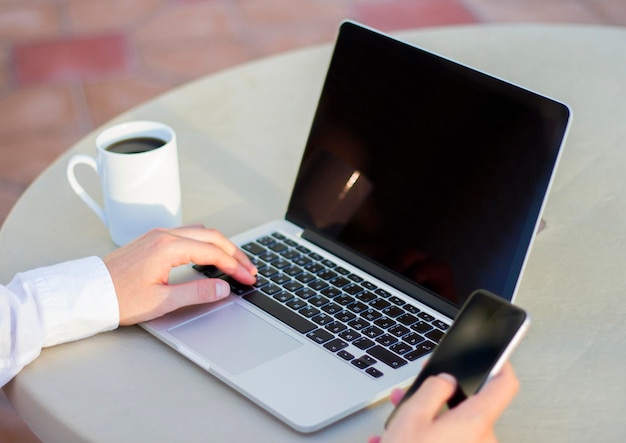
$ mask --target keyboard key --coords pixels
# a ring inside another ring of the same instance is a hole
[[[273,295],[277,293],[282,291],[282,289],[280,286],[273,284],[269,284],[260,289],[262,290],[261,291],[268,295]]]
[[[382,345],[386,347],[389,347],[394,344],[398,342],[398,339],[389,334],[384,334],[378,337],[377,337],[375,341]]]
[[[328,285],[325,281],[318,279],[316,279],[308,283],[308,286],[313,289],[317,291],[321,290],[327,287]]]
[[[282,321],[294,329],[301,333],[306,333],[316,328],[315,324],[299,315],[280,303],[264,295],[258,291],[254,291],[243,296],[243,298],[266,312]]]
[[[395,296],[393,296],[388,299],[389,301],[390,302],[398,306],[402,306],[406,303],[403,300]]]
[[[288,281],[282,285],[284,289],[291,292],[295,292],[303,288],[303,286],[301,283],[294,281]]]
[[[294,298],[286,303],[287,306],[292,309],[296,311],[297,311],[301,309],[306,306],[307,306],[307,303],[303,300],[298,298]]]
[[[273,298],[280,302],[284,303],[294,298],[292,294],[291,294],[287,292],[283,291],[273,295]]]
[[[291,279],[288,275],[280,273],[275,275],[270,279],[270,280],[278,285],[282,285],[290,281],[291,281]]]
[[[310,288],[306,287],[304,288],[296,291],[295,294],[300,297],[306,300],[313,296],[318,295],[316,294],[318,293]]]
[[[347,326],[342,323],[337,321],[333,321],[325,326],[326,329],[335,334],[338,334],[347,329]]]
[[[356,319],[356,315],[348,311],[344,310],[336,314],[335,317],[338,320],[342,322],[347,323],[352,320]]]
[[[375,343],[371,340],[365,337],[360,337],[353,341],[353,345],[360,349],[365,350],[375,345]]]
[[[332,352],[336,352],[341,350],[348,346],[348,343],[345,342],[340,339],[336,338],[324,344],[324,347]]]
[[[254,255],[258,255],[264,252],[265,248],[262,246],[254,242],[250,242],[242,246],[242,249]]]
[[[389,366],[394,369],[401,367],[407,364],[407,360],[406,360],[392,352],[377,344],[376,346],[369,348],[366,352]]]
[[[381,298],[378,298],[373,301],[369,304],[374,308],[380,310],[382,310],[390,306],[389,302]]]
[[[402,337],[402,340],[409,344],[410,345],[414,346],[425,340],[425,338],[419,334],[418,334],[414,332],[411,333],[406,335]]]
[[[433,329],[432,325],[421,320],[411,325],[411,329],[415,331],[420,333],[424,333],[432,329]]]
[[[364,291],[355,296],[357,297],[356,298],[364,303],[369,303],[378,298],[375,294],[369,291]]]
[[[358,314],[367,310],[367,305],[364,304],[360,302],[354,302],[354,303],[347,305],[347,309],[348,309],[353,312]]]
[[[374,338],[379,336],[379,335],[383,334],[383,330],[375,326],[369,326],[367,327],[362,329],[361,332],[364,335],[370,338]]]
[[[330,280],[333,278],[337,277],[336,273],[329,269],[324,269],[317,273],[318,277],[324,280]]]
[[[372,365],[376,363],[376,361],[370,357],[368,356],[364,356],[354,360],[351,362],[352,364],[360,369],[365,369]]]
[[[368,374],[374,377],[375,378],[379,378],[383,376],[385,374],[374,367],[369,367],[364,371]]]
[[[341,294],[341,290],[335,287],[327,287],[320,291],[323,295],[327,297],[332,298],[336,297]]]
[[[298,312],[305,317],[309,318],[314,316],[321,312],[317,309],[310,306],[305,306],[305,307],[299,310]]]
[[[198,272],[202,273],[204,275],[209,278],[218,278],[223,275],[224,275],[223,272],[213,265],[193,265],[192,268]]]
[[[383,289],[379,288],[374,291],[376,294],[384,298],[389,298],[391,295],[392,294]]]
[[[438,329],[433,329],[433,330],[426,333],[426,337],[431,340],[437,343],[439,342],[444,335],[444,332]]]
[[[340,350],[342,351],[337,352],[337,355],[343,359],[347,361],[354,359],[354,356],[350,353],[344,350]]]
[[[389,333],[396,337],[401,337],[409,333],[410,331],[407,327],[398,324],[388,329]]]
[[[417,346],[415,350],[408,353],[403,356],[410,361],[413,361],[433,351],[436,346],[434,342],[426,341]]]
[[[322,309],[325,312],[331,315],[337,314],[337,313],[342,311],[343,310],[341,306],[331,302],[323,306]]]
[[[340,276],[341,277],[337,277],[331,280],[330,283],[337,287],[342,287],[347,285],[350,284],[350,280],[349,280],[344,277]]]
[[[433,322],[433,325],[442,330],[446,331],[449,327],[449,325],[440,320],[436,320]]]
[[[404,314],[404,312],[401,308],[392,305],[386,308],[381,311],[390,317],[394,318]]]
[[[400,323],[401,323],[405,325],[410,325],[418,321],[417,317],[411,314],[407,313],[404,314],[399,316],[395,319]]]
[[[361,316],[367,320],[371,322],[383,316],[380,312],[373,309],[367,309],[361,313]]]
[[[308,333],[306,336],[312,340],[319,344],[322,344],[327,342],[334,338],[334,335],[327,331],[323,329],[317,329]]]
[[[323,259],[323,257],[317,253],[311,252],[308,256],[314,260],[318,261]]]
[[[361,277],[355,274],[349,274],[348,277],[351,280],[357,283],[361,283],[364,279]]]
[[[319,313],[319,314],[311,318],[312,321],[321,326],[327,325],[328,324],[334,321],[333,317],[324,313]]]
[[[355,295],[363,291],[363,288],[357,284],[353,283],[352,283],[342,287],[342,290],[351,295]]]
[[[348,325],[356,330],[360,330],[369,326],[371,324],[370,323],[364,320],[365,319],[355,318],[355,319],[349,322]]]
[[[413,348],[408,344],[404,342],[400,342],[395,344],[390,347],[390,350],[397,354],[401,355],[413,350]]]
[[[368,281],[363,281],[361,284],[362,286],[371,291],[374,291],[378,289],[378,287],[372,283]]]
[[[422,312],[418,314],[418,318],[419,317],[423,320],[428,322],[432,322],[436,318],[424,312]]]
[[[383,317],[373,322],[376,324],[376,325],[384,329],[386,329],[396,325],[396,322],[388,317]]]
[[[350,342],[357,339],[358,338],[362,336],[357,332],[352,329],[347,329],[340,333],[339,336],[343,339]]]
[[[326,298],[320,295],[316,295],[316,296],[309,298],[308,301],[309,303],[318,308],[323,306],[329,302],[329,299]]]

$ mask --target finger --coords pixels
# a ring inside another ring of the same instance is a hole
[[[247,269],[251,273],[255,275],[257,272],[256,268],[245,253],[236,245],[217,230],[194,225],[192,226],[177,228],[168,231],[172,234],[185,239],[189,239],[208,244],[211,244],[221,249],[226,254],[232,257]],[[197,264],[206,264],[209,262],[195,261],[193,262]]]
[[[492,427],[505,409],[512,401],[519,391],[519,382],[510,363],[506,363],[501,372],[492,379],[476,394],[471,396],[456,408],[455,414],[464,415],[466,419],[473,421],[476,426],[486,427]]]
[[[406,392],[405,390],[401,389],[395,389],[391,392],[390,397],[391,401],[394,405],[398,405],[404,396]]]
[[[452,376],[448,374],[439,374],[441,375],[428,377],[414,394],[402,404],[395,419],[402,423],[406,423],[412,421],[429,423],[433,421],[447,401],[452,395],[456,387],[456,382]]]

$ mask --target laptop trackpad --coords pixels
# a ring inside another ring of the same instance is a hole
[[[233,302],[221,308],[210,312],[195,319],[170,329],[169,333],[185,344],[185,346],[202,355],[210,362],[235,375],[246,371],[286,353],[302,345],[302,344],[249,311]]]

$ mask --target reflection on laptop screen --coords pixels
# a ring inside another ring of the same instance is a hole
[[[458,306],[475,288],[484,288],[511,300],[529,247],[566,128],[569,114],[568,109],[560,103],[408,45],[392,44],[389,38],[368,38],[369,31],[345,22],[341,32],[347,33],[336,47],[309,138],[286,217],[305,228],[335,239],[354,252],[383,266]]]

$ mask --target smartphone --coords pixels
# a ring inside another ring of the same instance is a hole
[[[485,290],[477,290],[471,294],[457,315],[452,325],[441,340],[415,380],[388,419],[386,425],[390,422],[397,408],[416,391],[427,377],[445,372],[453,375],[457,381],[457,389],[448,402],[448,407],[453,408],[471,395],[479,391],[488,380],[499,372],[528,329],[530,322],[528,314],[521,308]]]

